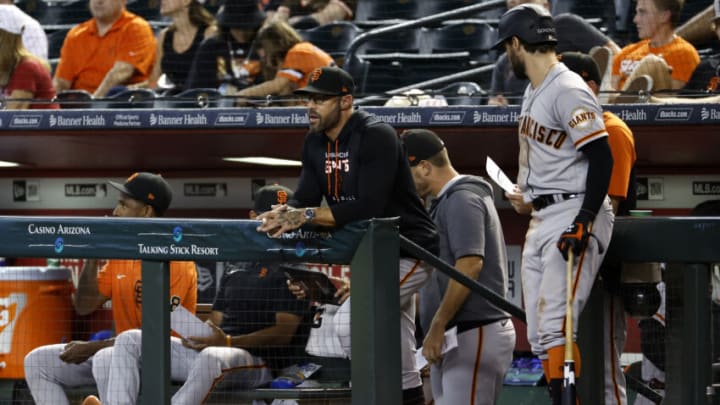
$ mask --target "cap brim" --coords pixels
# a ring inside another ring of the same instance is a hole
[[[331,92],[323,90],[316,88],[311,85],[303,88],[298,89],[294,91],[294,94],[302,95],[305,94],[315,94],[331,96],[339,96],[345,94],[350,94],[348,93],[343,93]]]
[[[503,47],[505,42],[510,38],[508,37],[504,38],[498,39],[492,47],[492,48],[497,50]]]
[[[136,197],[129,191],[129,189],[128,191],[124,185],[113,181],[108,181],[108,185],[109,184],[114,188],[123,193],[134,198]]]

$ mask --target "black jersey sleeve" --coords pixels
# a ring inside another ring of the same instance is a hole
[[[607,141],[607,137],[602,137],[582,146],[581,151],[588,157],[588,168],[586,184],[586,191],[581,211],[579,216],[587,216],[589,220],[594,220],[595,216],[598,212],[608,191],[609,183],[613,165],[613,160],[609,145]]]

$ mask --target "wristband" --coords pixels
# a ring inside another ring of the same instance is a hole
[[[226,342],[226,346],[228,347],[232,347],[232,339],[231,335],[227,334],[225,336]]]

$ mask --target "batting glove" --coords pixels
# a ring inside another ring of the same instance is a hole
[[[560,237],[557,246],[565,260],[568,261],[568,253],[571,249],[577,258],[584,250],[587,246],[590,234],[589,231],[589,222],[576,218],[574,222],[566,228]]]

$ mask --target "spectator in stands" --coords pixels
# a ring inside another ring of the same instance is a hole
[[[200,404],[220,380],[223,387],[244,389],[257,387],[271,381],[273,372],[298,361],[298,357],[304,355],[307,332],[300,324],[309,317],[309,309],[305,303],[296,299],[288,290],[286,276],[274,265],[255,263],[233,263],[226,271],[214,301],[208,324],[213,333],[208,337],[189,336],[171,337],[171,379],[185,382],[172,397],[172,404]],[[137,403],[140,377],[141,331],[133,328],[118,335],[109,370],[94,369],[96,380],[108,380],[107,388],[99,391],[103,405]],[[280,185],[269,185],[256,190],[254,207],[250,214],[251,219],[292,197],[292,191]]]
[[[612,73],[612,85],[615,90],[623,90],[634,89],[632,84],[636,77],[643,75],[650,75],[653,83],[652,90],[674,90],[681,89],[687,83],[700,60],[698,54],[693,45],[676,35],[674,31],[684,0],[637,0],[636,15],[633,20],[637,27],[641,41],[626,46],[613,58]]]
[[[9,9],[2,11],[3,19],[7,18],[21,21],[24,28],[22,32],[22,37],[23,45],[34,55],[42,60],[47,61],[48,57],[48,43],[47,36],[43,28],[39,22],[14,5],[13,0],[0,0],[0,8]]]
[[[257,0],[226,0],[223,7],[217,15],[217,22],[219,26],[219,32],[203,41],[197,50],[185,84],[185,89],[204,88],[220,88],[224,94],[226,87],[241,88],[247,86],[255,80],[259,70],[257,61],[252,58],[251,46],[258,30],[265,20],[266,16],[258,7]]]
[[[626,322],[623,301],[620,295],[620,268],[613,266],[601,266],[600,273],[603,280],[604,292],[604,365],[605,405],[620,405],[627,404],[626,384],[620,359],[625,344],[626,332]],[[603,118],[613,159],[613,165],[608,194],[615,215],[628,216],[630,210],[635,208],[636,198],[634,166],[636,161],[636,154],[633,134],[629,127],[617,116],[610,111],[603,111]],[[564,52],[559,57],[561,62],[584,79],[593,92],[597,96],[602,83],[602,79],[597,64],[589,55],[576,52]]]
[[[689,97],[658,97],[654,96],[650,98],[650,102],[659,103],[716,103],[720,102],[720,74],[720,54],[714,54],[706,57],[702,60],[693,73],[690,79],[684,88],[682,93]],[[718,40],[720,40],[720,0],[715,0],[713,5],[714,11],[714,18],[708,23],[716,35]],[[718,94],[710,96],[692,98],[688,96],[699,94],[697,93]]]
[[[589,53],[592,48],[606,47],[611,55],[620,51],[619,46],[611,39],[579,16],[568,13],[558,15],[553,18],[558,38],[557,52],[575,51]],[[519,104],[519,100],[530,80],[523,80],[516,78],[505,53],[498,60],[492,73],[490,97],[488,101],[488,105],[509,105],[508,96],[513,96],[517,98],[513,104]],[[550,10],[550,0],[507,0],[507,6],[508,10],[517,5],[528,3],[538,4]]]
[[[263,83],[240,90],[235,95],[245,97],[263,97],[269,95],[290,95],[297,89],[306,85],[313,69],[334,65],[334,59],[322,50],[311,43],[304,41],[296,31],[288,24],[282,21],[273,21],[259,31],[256,41],[261,62],[263,75],[267,80]]]
[[[307,224],[332,227],[338,227],[354,221],[383,217],[400,217],[399,233],[436,255],[438,251],[438,236],[436,228],[423,206],[415,188],[406,155],[394,128],[363,111],[355,111],[353,107],[354,81],[348,73],[338,67],[326,67],[313,70],[306,86],[295,92],[307,98],[310,131],[306,137],[302,155],[303,166],[294,198],[287,203],[261,215],[258,231],[276,237]],[[426,282],[432,271],[431,267],[404,251],[400,251],[399,272],[400,287],[402,382],[404,405],[424,404],[422,384],[415,359],[415,309],[413,296]],[[338,331],[340,341],[349,356],[351,350],[349,317],[352,299],[346,299],[337,311],[335,323],[344,327]],[[324,200],[328,206],[320,206]],[[337,322],[344,317],[345,322]]]
[[[155,60],[156,42],[152,29],[147,21],[140,17],[127,11],[125,7],[127,0],[89,0],[89,7],[93,18],[77,25],[69,31],[62,46],[60,60],[55,73],[54,84],[58,92],[68,89],[80,89],[90,92],[97,98],[105,97],[113,87],[143,82],[147,80]]]
[[[15,18],[17,8],[14,6],[0,5],[0,55],[0,85],[6,109],[55,109],[60,107],[55,103],[49,103],[56,96],[50,75],[50,68],[47,62],[33,54],[23,46],[22,36],[25,20]],[[33,102],[32,100],[45,100],[46,102]]]
[[[25,377],[35,403],[39,405],[69,404],[63,388],[94,384],[93,375],[97,369],[106,369],[112,356],[114,339],[97,341],[76,341],[39,347],[27,354],[24,363]],[[102,307],[106,301],[111,301],[114,325],[117,333],[141,327],[142,293],[141,260],[109,260],[98,272],[98,261],[94,259],[85,260],[73,300],[76,312],[80,315],[86,315]],[[120,191],[121,195],[113,211],[114,217],[150,218],[163,216],[171,202],[172,192],[168,183],[159,175],[144,172],[132,174],[124,184],[112,182],[108,183]],[[170,288],[171,302],[177,301],[191,312],[195,312],[197,292],[197,277],[195,264],[191,262],[170,262]],[[107,382],[97,381],[99,390],[103,390],[102,384]]]
[[[217,34],[217,29],[214,16],[204,8],[198,0],[162,0],[160,7],[160,14],[166,17],[170,17],[172,21],[171,25],[161,31],[158,37],[157,57],[149,79],[149,86],[156,89],[160,78],[164,73],[166,80],[165,86],[171,85],[171,93],[178,93],[183,90],[195,55],[202,41]]]
[[[348,20],[352,20],[357,4],[357,0],[261,0],[261,4],[267,3],[264,8],[268,13],[268,18],[271,20],[277,19],[286,21],[292,26],[297,29],[306,29],[336,21]]]

